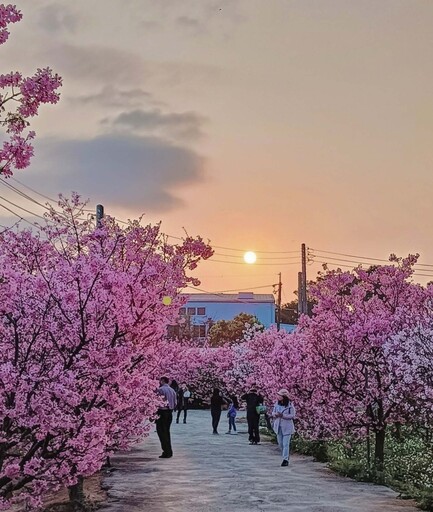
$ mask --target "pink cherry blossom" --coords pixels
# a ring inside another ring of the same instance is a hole
[[[208,245],[199,240],[169,247],[157,226],[143,226],[136,222],[122,229],[108,217],[96,231],[89,222],[76,220],[84,205],[75,194],[70,200],[62,197],[59,202],[60,211],[47,214],[47,222],[40,233],[9,231],[0,236],[0,351],[2,358],[0,365],[0,441],[1,445],[0,494],[3,504],[25,500],[33,508],[39,506],[41,495],[62,485],[74,485],[79,477],[89,475],[100,469],[107,456],[119,449],[125,449],[148,433],[160,401],[155,392],[165,348],[164,341],[167,325],[173,322],[184,300],[178,293],[189,281],[187,273],[191,263],[213,254]],[[162,298],[168,295],[173,299],[170,305],[164,304]]]
[[[12,71],[9,73],[0,75],[0,125],[5,128],[6,133],[10,134],[9,140],[4,141],[0,153],[0,173],[7,177],[11,176],[15,169],[22,169],[28,166],[33,155],[33,147],[30,141],[36,136],[33,131],[26,132],[30,124],[29,118],[38,115],[40,105],[49,103],[54,104],[58,102],[60,98],[58,90],[62,84],[62,79],[49,68],[38,69],[34,75],[29,77],[23,77],[21,73]],[[9,35],[7,25],[20,21],[22,16],[15,6],[0,4],[0,44],[4,43]]]
[[[22,15],[20,11],[16,9],[16,7],[12,5],[8,5],[0,4],[0,45],[6,42],[10,34],[7,28],[9,24],[18,22],[22,19]]]

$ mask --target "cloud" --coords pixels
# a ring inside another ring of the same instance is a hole
[[[132,53],[114,48],[96,45],[80,46],[69,44],[58,44],[48,50],[46,54],[42,54],[40,58],[49,58],[52,65],[61,75],[66,75],[70,79],[74,79],[82,83],[83,81],[90,82],[117,84],[134,83],[140,82],[148,70],[140,57]]]
[[[42,28],[49,33],[56,32],[67,32],[74,33],[80,19],[70,11],[67,6],[58,4],[51,4],[44,7],[39,10],[39,23]]]
[[[84,83],[96,84],[100,87],[107,84],[121,88],[127,83],[134,87],[140,87],[145,80],[148,85],[151,81],[154,86],[162,84],[176,86],[184,82],[189,82],[193,79],[194,83],[208,83],[214,81],[219,75],[220,69],[211,64],[199,64],[183,62],[161,62],[144,60],[138,55],[134,53],[107,46],[91,45],[81,46],[70,44],[60,44],[55,45],[48,50],[36,53],[34,58],[40,61],[47,61],[68,82],[76,81],[82,88]]]
[[[175,20],[178,25],[187,29],[193,30],[193,32],[198,33],[196,34],[205,32],[206,28],[206,24],[203,21],[196,18],[192,18],[188,16],[180,16]]]
[[[66,140],[52,139],[38,140],[36,148],[37,156],[28,177],[28,184],[34,187],[41,186],[48,195],[55,195],[61,192],[67,194],[75,190],[84,197],[99,202],[141,212],[158,211],[167,211],[182,206],[182,201],[176,194],[176,190],[180,187],[201,182],[204,178],[204,159],[192,150],[172,143],[162,138],[140,136],[110,134],[87,140]]]
[[[183,14],[176,17],[175,24],[181,28],[188,31],[195,36],[206,35],[207,38],[211,33],[216,37],[224,39],[231,36],[240,24],[246,21],[245,15],[241,13],[240,4],[238,0],[219,0],[203,2],[199,0],[187,8],[183,5],[182,11],[191,12],[195,13],[193,17],[186,14]]]
[[[150,31],[161,30],[163,25],[159,22],[152,20],[142,20],[139,24],[141,28],[142,28],[147,31],[152,32]]]
[[[70,98],[71,103],[86,105],[92,104],[94,105],[114,107],[139,107],[144,103],[161,104],[152,99],[152,94],[140,88],[128,89],[123,90],[111,85],[103,87],[100,91],[92,94],[83,95]]]
[[[205,118],[193,112],[175,113],[162,113],[159,109],[147,110],[138,109],[131,111],[122,113],[113,119],[112,125],[122,127],[136,131],[149,132],[160,132],[175,139],[186,140],[195,140],[203,136],[202,127],[205,121]],[[106,118],[103,122],[109,122]]]

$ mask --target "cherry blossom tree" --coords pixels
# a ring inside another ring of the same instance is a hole
[[[254,384],[270,403],[276,398],[275,393],[281,387],[287,388],[296,404],[298,413],[297,428],[303,436],[318,439],[334,439],[346,436],[368,438],[370,433],[375,434],[374,459],[376,469],[381,470],[383,466],[385,435],[388,424],[406,422],[431,424],[433,409],[433,368],[431,363],[433,331],[432,299],[433,287],[426,289],[410,281],[417,255],[402,259],[391,256],[389,265],[377,266],[367,269],[357,268],[352,271],[325,271],[311,287],[311,296],[316,305],[311,319],[304,315],[295,334],[289,334],[271,329],[253,334],[245,343],[233,347],[233,365],[229,373],[230,385],[246,388]]]
[[[433,423],[433,304],[431,300],[433,289],[431,285],[426,292],[428,297],[424,316],[416,324],[404,329],[386,342],[384,349],[387,356],[392,363],[392,369],[395,376],[391,389],[391,396],[393,400],[401,402],[406,417],[410,419],[411,423],[431,428]]]
[[[396,372],[397,362],[386,347],[399,333],[416,325],[426,310],[426,296],[424,288],[410,281],[417,255],[400,260],[392,255],[390,265],[372,267],[367,270],[358,267],[351,272],[344,272],[340,270],[325,272],[311,290],[312,297],[317,302],[312,318],[303,318],[300,323],[299,336],[300,363],[296,385],[298,389],[303,389],[303,400],[308,400],[310,422],[308,426],[309,434],[314,437],[333,437],[342,436],[348,432],[364,436],[369,432],[374,433],[375,439],[374,457],[376,469],[383,468],[386,426],[395,421],[401,421],[405,411],[402,401],[391,391],[398,376]]]
[[[37,115],[40,105],[48,103],[54,104],[58,102],[60,97],[58,90],[62,83],[62,79],[49,68],[38,69],[34,75],[27,77],[16,71],[0,75],[0,125],[4,128],[8,137],[0,148],[0,175],[11,176],[15,169],[22,169],[28,166],[33,155],[33,147],[31,142],[35,136],[35,132],[29,129],[31,118]],[[18,22],[22,19],[22,14],[15,6],[0,4],[0,45],[6,42],[9,36],[9,25]]]
[[[218,387],[224,394],[232,394],[232,389],[229,383],[229,373],[233,364],[232,359],[233,353],[230,347],[224,347],[214,348],[206,346],[196,346],[192,343],[186,342],[171,341],[166,343],[159,365],[163,372],[179,382],[187,382],[195,397],[205,400],[209,399],[213,389]]]
[[[32,507],[40,506],[42,494],[63,485],[73,485],[99,469],[106,457],[116,450],[124,449],[147,433],[159,402],[155,394],[156,380],[167,324],[172,323],[182,302],[177,291],[192,281],[187,275],[201,259],[209,257],[213,251],[201,239],[189,237],[179,245],[168,245],[158,226],[141,226],[137,221],[122,229],[108,218],[96,231],[89,222],[81,220],[83,205],[76,195],[71,200],[61,199],[59,212],[52,210],[40,232],[7,232],[0,236],[0,398],[0,507],[7,508],[12,501],[26,499]]]

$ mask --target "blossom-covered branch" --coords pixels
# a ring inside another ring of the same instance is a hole
[[[0,124],[8,135],[8,139],[4,141],[0,151],[0,175],[11,176],[15,169],[22,169],[28,166],[34,151],[32,141],[35,136],[35,132],[29,129],[30,125],[30,119],[38,114],[40,105],[49,103],[54,104],[58,102],[60,97],[58,90],[63,80],[48,67],[43,69],[38,69],[33,76],[26,77],[16,71],[0,75]],[[7,41],[9,34],[8,25],[20,21],[22,17],[21,13],[15,6],[0,4],[0,45]]]

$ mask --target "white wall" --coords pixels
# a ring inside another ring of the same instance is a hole
[[[245,302],[227,303],[211,302],[189,301],[185,306],[186,308],[191,307],[197,308],[202,307],[206,309],[206,312],[204,316],[195,315],[192,319],[192,324],[204,324],[209,318],[214,322],[220,320],[231,320],[240,313],[246,313],[256,316],[261,323],[266,327],[269,327],[275,323],[275,303],[249,303]]]

